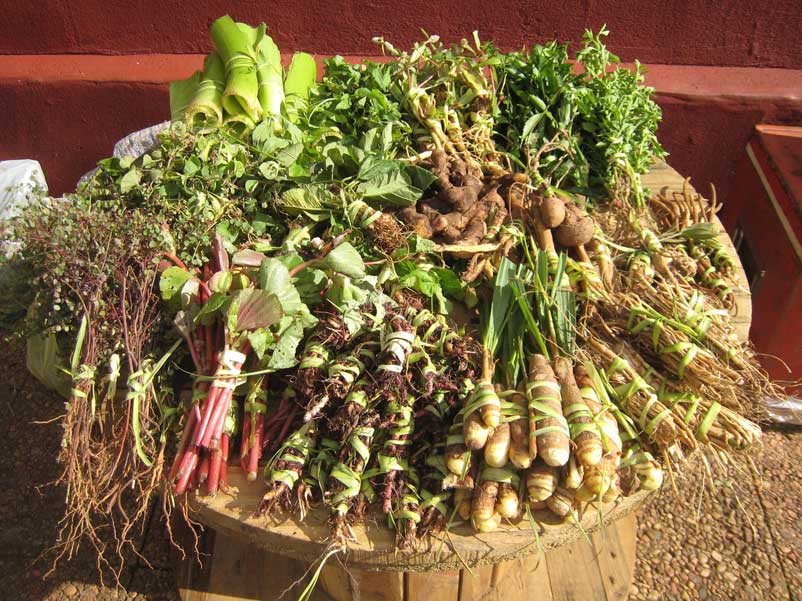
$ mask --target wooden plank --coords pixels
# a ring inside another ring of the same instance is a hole
[[[541,601],[552,601],[549,576],[545,560],[540,555],[516,560],[495,565],[501,569],[495,570],[495,580],[487,596],[483,597],[481,601],[508,601],[518,599],[531,599]]]
[[[598,531],[591,536],[598,561],[599,568],[608,601],[622,601],[627,598],[633,577],[636,557],[636,546],[637,528],[635,514],[631,514],[621,520]]]
[[[322,571],[319,584],[326,593],[335,601],[404,601],[404,574],[400,572],[374,572],[350,571],[338,564],[327,564]]]
[[[404,591],[405,585],[404,578],[404,574],[400,572],[359,572],[359,576],[356,580],[358,587],[354,592],[353,601],[357,601],[361,598],[364,601],[404,601]]]
[[[202,572],[183,572],[178,591],[182,601],[277,601],[281,598],[297,598],[306,583],[304,576],[308,567],[296,560],[266,552],[221,533],[215,533],[210,555]],[[319,586],[311,597],[316,601],[331,601]]]
[[[318,584],[334,601],[349,601],[353,596],[350,576],[341,566],[328,561],[321,571]]]
[[[408,572],[404,574],[405,582],[405,601],[457,601],[459,595],[460,571],[447,571],[445,572]]]
[[[606,595],[598,565],[597,559],[591,542],[583,538],[573,544],[549,551],[546,555],[546,559],[553,600],[558,601],[605,601]]]
[[[471,572],[465,569],[460,571],[459,592],[459,601],[477,601],[485,599],[493,585],[493,575],[497,565],[485,565],[472,568]]]
[[[525,598],[540,601],[553,601],[554,599],[551,588],[550,576],[548,568],[548,564],[545,554],[540,554],[521,559],[521,566],[526,578],[526,588],[527,594]]]

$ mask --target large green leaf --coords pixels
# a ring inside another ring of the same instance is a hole
[[[223,293],[214,293],[201,308],[197,315],[195,316],[195,320],[201,323],[208,323],[211,317],[216,313],[225,311],[232,299]]]
[[[303,214],[316,221],[325,218],[329,213],[326,203],[331,202],[332,196],[330,192],[322,185],[302,185],[297,187],[288,189],[281,193],[276,202],[277,205],[280,210],[290,215],[298,215]]]
[[[318,267],[321,269],[334,271],[355,279],[362,279],[365,275],[365,266],[361,256],[357,250],[349,242],[343,242],[331,251],[318,263]]]
[[[394,206],[411,206],[422,196],[423,190],[415,185],[407,171],[407,166],[400,161],[377,159],[370,156],[362,162],[357,178],[360,182],[357,186],[357,193],[373,203]],[[416,176],[423,177],[416,171]]]
[[[241,332],[270,327],[281,319],[282,313],[282,307],[277,295],[267,290],[250,288],[239,291],[236,298],[237,312],[236,330]]]
[[[304,331],[303,323],[298,319],[293,319],[289,326],[284,329],[274,347],[268,364],[268,368],[275,369],[287,369],[292,367],[297,363],[296,354],[298,346],[303,339]]]
[[[274,258],[267,258],[262,263],[259,274],[259,286],[262,290],[274,294],[277,298],[283,312],[288,315],[293,315],[301,311],[304,307],[299,294],[293,283],[287,267],[278,260]]]

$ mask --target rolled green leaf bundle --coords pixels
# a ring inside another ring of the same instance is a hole
[[[201,71],[196,71],[191,76],[186,79],[169,83],[169,96],[171,116],[171,121],[181,121],[184,117],[185,111],[196,93],[200,84],[203,75]]]
[[[254,29],[247,26],[241,27],[226,15],[214,21],[210,30],[212,41],[224,64],[226,80],[222,101],[223,107],[229,115],[245,114],[251,121],[256,122],[261,118],[262,110],[258,98],[258,83],[254,49],[260,29]]]
[[[286,115],[292,122],[296,122],[298,113],[306,108],[310,89],[314,85],[317,78],[317,66],[313,57],[309,53],[299,52],[293,55],[284,83],[284,97]]]
[[[243,137],[254,129],[257,123],[244,113],[234,114],[235,115],[226,114],[223,120],[224,124],[233,130],[234,134],[240,137]]]
[[[258,99],[263,116],[280,114],[281,106],[284,100],[285,93],[283,79],[283,69],[279,49],[269,36],[263,35],[256,45],[256,68],[258,84]]]
[[[198,86],[191,100],[184,111],[184,118],[191,130],[201,133],[211,131],[220,126],[223,122],[222,94],[225,86],[225,69],[222,61],[217,53],[213,52],[207,56],[204,65],[204,69]]]

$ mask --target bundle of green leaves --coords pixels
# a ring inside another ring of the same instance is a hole
[[[503,55],[498,71],[502,85],[500,93],[503,99],[496,139],[539,184],[585,193],[593,197],[607,198],[610,193],[632,194],[636,204],[642,204],[642,192],[638,175],[647,172],[655,160],[666,155],[656,136],[662,110],[652,99],[654,89],[643,85],[643,69],[636,61],[634,71],[620,66],[618,57],[611,53],[601,41],[610,33],[604,26],[597,34],[586,31],[574,66],[569,59],[568,45],[554,42]]]

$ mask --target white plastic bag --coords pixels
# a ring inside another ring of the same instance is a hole
[[[38,161],[28,159],[0,161],[0,251],[7,255],[12,255],[16,247],[6,241],[7,235],[7,221],[19,215],[21,209],[47,194],[47,186],[42,169]]]
[[[785,397],[771,398],[767,397],[763,399],[763,403],[767,410],[768,416],[771,421],[776,423],[802,426],[802,398],[789,395]]]
[[[0,161],[0,220],[6,220],[18,214],[20,208],[25,206],[35,199],[47,193],[47,186],[42,169],[38,161],[28,159]]]

